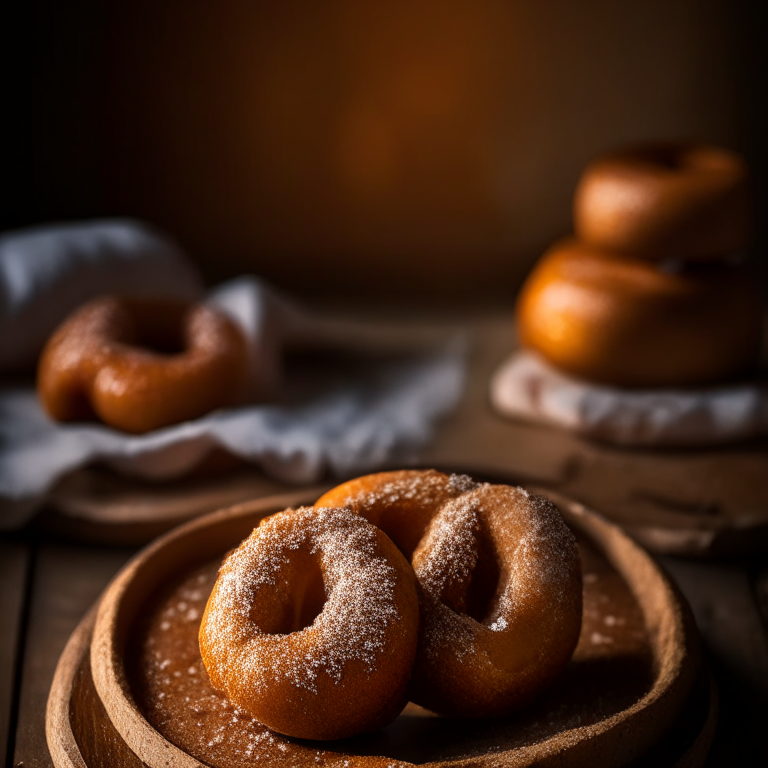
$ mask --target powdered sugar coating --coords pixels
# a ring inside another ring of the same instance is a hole
[[[380,525],[397,542],[416,540],[412,547],[400,546],[411,558],[422,592],[422,630],[411,690],[412,700],[438,711],[461,716],[499,715],[522,705],[558,675],[568,662],[578,639],[581,621],[581,574],[576,540],[552,502],[516,487],[476,483],[466,476],[449,476],[430,470],[386,473],[360,478],[331,491],[318,502],[342,500],[360,514]]]
[[[369,510],[375,508],[388,509],[396,505],[406,504],[432,508],[443,503],[448,499],[463,492],[461,488],[465,479],[470,480],[466,475],[454,477],[462,479],[452,485],[449,477],[434,471],[406,471],[391,473],[382,473],[382,475],[392,475],[391,479],[385,477],[376,487],[358,486],[355,480],[340,486],[337,490],[342,492],[335,501],[356,511]]]
[[[451,474],[448,479],[448,485],[452,492],[459,493],[465,493],[473,490],[478,487],[478,483],[472,479],[469,475],[463,474]]]
[[[429,660],[419,668],[413,683],[422,702],[445,709],[447,701],[456,712],[469,703],[476,713],[512,709],[526,702],[564,668],[578,640],[581,611],[581,582],[576,540],[553,505],[547,500],[512,487],[482,484],[442,507],[414,555],[414,566],[420,583],[431,599],[429,621],[425,621],[418,661]],[[497,561],[498,575],[486,602],[474,606],[476,619],[465,614],[473,608],[466,590],[483,557]],[[446,687],[444,683],[447,677],[453,681]]]
[[[399,620],[394,604],[394,570],[382,557],[375,557],[375,533],[370,527],[357,525],[358,519],[340,510],[307,510],[299,513],[306,524],[294,526],[288,535],[274,524],[261,526],[231,555],[221,573],[216,589],[216,600],[209,614],[209,621],[216,621],[226,614],[228,621],[214,640],[214,644],[243,650],[230,662],[230,653],[223,653],[221,663],[225,668],[234,661],[250,675],[254,688],[262,691],[273,678],[286,678],[294,685],[316,692],[315,682],[320,671],[325,671],[337,684],[348,661],[358,659],[369,673],[375,668],[377,657],[383,652],[385,631],[390,622]],[[279,574],[289,563],[291,553],[305,546],[311,555],[319,554],[326,569],[327,605],[311,626],[298,631],[314,636],[306,655],[295,659],[277,648],[283,635],[267,633],[250,618],[257,592],[270,586],[278,592],[291,587]],[[220,668],[214,673],[222,678],[226,672]]]
[[[487,755],[535,743],[566,728],[597,721],[635,702],[653,681],[653,670],[642,615],[627,587],[611,565],[589,547],[582,554],[585,571],[585,619],[579,646],[560,684],[534,706],[501,721],[445,720],[423,716],[411,707],[406,716],[385,731],[339,743],[319,745],[292,740],[267,730],[242,710],[236,710],[222,694],[212,689],[200,658],[197,640],[200,619],[221,561],[200,571],[182,572],[157,594],[158,601],[141,609],[147,621],[147,632],[137,627],[129,642],[137,651],[137,666],[129,675],[134,696],[148,722],[166,738],[207,765],[217,768],[247,768],[256,764],[282,768],[343,768],[344,764],[368,768],[372,759],[362,755],[379,755],[380,768],[399,759],[415,763]],[[612,638],[613,642],[593,645],[590,638],[595,631]],[[200,614],[195,622],[189,618],[190,609]],[[189,675],[188,668],[194,665],[198,672]]]
[[[345,708],[345,699],[353,700],[365,689],[369,697],[349,723],[339,723],[344,735],[355,732],[354,719],[363,720],[366,708],[377,718],[397,714],[396,702],[405,688],[415,650],[418,614],[415,586],[407,564],[379,530],[348,510],[307,508],[279,514],[263,522],[225,561],[207,606],[200,632],[201,651],[211,681],[235,702],[278,731],[307,738],[333,738],[325,730],[333,731],[333,719],[323,703],[330,690],[337,699],[333,706]],[[321,610],[306,627],[301,620],[303,604],[317,587],[312,581],[322,578]],[[296,714],[296,725],[285,721],[290,708],[309,717],[309,732],[300,722],[302,714]],[[283,699],[278,716],[269,714],[274,697]]]
[[[406,557],[410,557],[435,513],[444,504],[477,485],[466,475],[456,475],[448,476],[434,470],[405,470],[362,477],[343,484],[330,491],[318,500],[315,506],[348,507],[386,532]]]
[[[420,546],[430,548],[430,556],[422,561],[418,576],[422,588],[443,602],[464,603],[456,594],[468,582],[477,563],[479,555],[478,538],[480,534],[481,521],[478,505],[462,496],[445,504],[434,517]],[[457,605],[460,610],[465,605]]]

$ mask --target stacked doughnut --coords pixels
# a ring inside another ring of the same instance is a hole
[[[762,322],[761,296],[744,257],[750,230],[751,204],[747,166],[741,157],[727,149],[694,143],[662,143],[625,148],[602,156],[587,165],[578,184],[573,205],[575,236],[559,242],[544,254],[527,279],[517,301],[516,318],[521,345],[540,354],[555,367],[588,381],[628,388],[687,387],[717,383],[746,374],[757,366]]]
[[[466,476],[449,476],[432,470],[380,473],[353,480],[326,493],[313,507],[284,511],[265,520],[224,562],[204,614],[199,635],[202,659],[214,687],[271,729],[298,738],[335,739],[375,730],[395,718],[408,699],[443,714],[466,717],[501,716],[523,707],[560,675],[570,659],[580,634],[582,607],[581,569],[576,541],[553,503],[515,487],[475,483]]]

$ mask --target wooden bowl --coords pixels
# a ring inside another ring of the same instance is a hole
[[[55,768],[101,768],[107,764],[112,768],[140,768],[144,765],[122,739],[110,720],[95,690],[90,667],[90,648],[96,612],[96,605],[80,623],[70,638],[57,666],[48,701],[46,716],[46,736]],[[669,766],[676,768],[698,768],[704,764],[712,741],[717,719],[717,692],[707,668],[703,668],[680,716],[675,722],[669,733],[635,764],[635,768],[663,768]]]
[[[684,762],[662,760],[665,764],[700,765],[705,757],[714,723],[713,699],[700,664],[696,631],[688,611],[674,587],[650,557],[616,527],[580,505],[549,492],[581,539],[590,574],[595,568],[607,584],[622,584],[624,608],[618,603],[612,606],[614,624],[636,612],[647,644],[649,676],[638,697],[630,682],[637,669],[599,643],[577,653],[563,684],[555,687],[531,711],[512,718],[470,723],[439,718],[411,706],[392,724],[377,735],[320,745],[277,737],[279,758],[266,761],[318,765],[343,759],[371,765],[426,763],[460,765],[570,765],[619,766],[657,752],[671,740],[678,743],[672,750]],[[217,765],[215,754],[191,753],[177,737],[172,744],[155,725],[132,670],[129,651],[139,641],[143,616],[168,586],[207,562],[215,561],[248,534],[261,517],[286,506],[310,502],[314,497],[294,494],[237,506],[202,518],[173,531],[140,553],[111,584],[100,603],[89,659],[98,702],[130,752],[148,766],[190,766]],[[78,674],[71,673],[73,650],[68,663],[55,682],[49,706],[49,739],[57,765],[95,765],[91,762],[61,762],[55,752],[68,754],[66,726],[53,727],[69,717],[70,733],[75,710],[64,713],[65,689],[87,688],[88,675],[81,658]],[[597,698],[615,693],[613,704],[598,717],[587,718],[571,708],[591,674],[611,686],[596,689]],[[567,712],[567,721],[552,719],[552,713]]]

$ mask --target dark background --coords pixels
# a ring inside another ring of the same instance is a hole
[[[1,229],[96,216],[136,216],[166,229],[182,243],[212,282],[249,270],[300,294],[351,303],[372,301],[465,305],[510,302],[522,277],[547,244],[570,229],[570,198],[581,167],[597,152],[628,141],[688,137],[720,143],[745,153],[753,169],[758,203],[757,252],[765,249],[766,123],[760,115],[766,61],[757,4],[739,0],[682,0],[477,2],[450,0],[255,2],[24,2],[2,4]]]

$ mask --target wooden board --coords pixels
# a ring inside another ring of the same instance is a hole
[[[763,733],[768,714],[768,616],[761,616],[754,589],[759,584],[751,584],[749,572],[743,567],[732,563],[710,563],[666,557],[661,561],[687,597],[703,639],[709,663],[717,684],[720,708],[717,731],[707,766],[768,765],[768,745]]]
[[[516,346],[511,318],[500,317],[475,325],[475,347],[467,389],[457,412],[447,420],[434,444],[422,455],[422,463],[465,468],[478,474],[540,478],[542,482],[602,513],[655,552],[699,556],[752,553],[768,551],[768,440],[715,449],[630,450],[590,441],[562,430],[504,419],[493,412],[488,399],[488,383],[494,370]]]
[[[0,616],[4,617],[0,625],[0,755],[6,755],[8,751],[9,735],[12,739],[12,729],[15,725],[13,706],[17,683],[18,664],[23,645],[22,633],[25,601],[28,590],[29,567],[31,558],[29,546],[25,542],[10,540],[0,540]]]
[[[655,765],[702,765],[714,727],[715,702],[705,673],[681,686],[695,654],[695,634],[685,609],[678,603],[675,591],[649,558],[616,529],[580,507],[558,498],[576,525],[585,520],[592,536],[636,592],[644,611],[655,610],[650,606],[668,601],[676,618],[661,634],[669,637],[669,628],[677,625],[677,643],[684,637],[686,646],[692,642],[686,662],[667,681],[682,697],[671,710],[664,711],[670,700],[664,696],[654,698],[656,711],[646,711],[650,718],[633,720],[635,735],[640,724],[654,723],[662,727],[676,719],[676,727],[650,750]],[[205,547],[224,548],[234,542],[223,540],[233,537],[239,539],[257,517],[270,510],[268,502],[262,501],[188,525],[157,543],[130,565],[108,590],[100,612],[101,637],[92,646],[97,675],[96,686],[102,700],[118,728],[148,764],[158,764],[147,750],[153,739],[145,721],[132,720],[127,727],[114,708],[120,691],[105,692],[103,674],[103,624],[111,625],[108,606],[115,594],[129,595],[124,604],[134,601],[125,585],[141,584],[142,591],[155,589],[141,562],[171,562],[182,552],[198,557],[202,541]],[[49,702],[48,719],[48,737],[57,766],[97,765],[84,759],[74,734],[80,731],[82,739],[103,739],[104,728],[93,723],[86,728],[73,722],[77,717],[77,706],[67,706],[68,701],[92,701],[92,695],[83,692],[88,688],[84,657],[90,618],[73,637],[60,663]],[[161,739],[160,757],[175,764],[199,765],[188,757],[176,759],[173,746]],[[137,765],[129,751],[124,762],[119,749],[111,765]],[[626,744],[628,733],[621,733],[618,742],[610,737],[605,744]],[[283,496],[270,509],[279,509],[287,503]],[[100,750],[92,745],[82,748],[95,754]],[[664,659],[660,659],[659,669],[671,668]],[[672,650],[668,639],[662,643],[668,653]],[[126,617],[121,617],[111,626],[121,626]],[[610,761],[591,764],[617,764]],[[638,765],[650,764],[643,759]]]
[[[192,475],[169,483],[142,483],[99,467],[82,469],[61,481],[52,492],[49,507],[35,520],[35,527],[45,533],[102,544],[136,545],[145,543],[181,523],[226,506],[291,490],[289,486],[267,477],[254,468],[238,465],[236,469],[217,473],[196,472]]]
[[[42,717],[58,657],[71,632],[87,609],[98,597],[104,584],[119,570],[131,553],[123,549],[96,550],[82,545],[68,546],[43,541],[36,549],[34,556],[34,575],[27,601],[28,615],[20,674],[20,693],[16,706],[17,724],[13,749],[13,766],[22,764],[27,768],[40,768],[50,765],[47,755],[44,726]]]
[[[460,467],[478,476],[512,478],[515,482],[545,484],[581,501],[612,519],[655,552],[701,556],[763,552],[768,550],[768,443],[764,441],[714,450],[628,450],[592,442],[565,431],[507,420],[494,413],[488,401],[488,382],[495,368],[516,345],[511,317],[503,315],[465,323],[473,342],[467,387],[459,407],[440,425],[435,440],[418,459],[418,465],[449,469]],[[82,470],[63,480],[50,494],[49,509],[39,523],[44,529],[91,540],[130,543],[145,541],[182,521],[219,507],[288,489],[242,464],[236,471],[192,476],[166,485],[140,483],[97,468]]]

